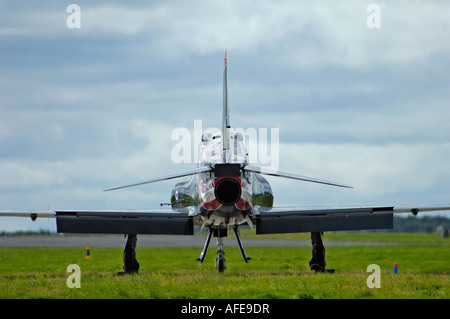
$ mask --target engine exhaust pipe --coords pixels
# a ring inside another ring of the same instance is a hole
[[[222,178],[216,183],[214,192],[216,198],[221,204],[226,205],[232,205],[236,203],[240,199],[241,195],[241,187],[239,183],[236,179],[230,178]]]

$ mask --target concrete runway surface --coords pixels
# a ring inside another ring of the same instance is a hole
[[[12,247],[85,247],[88,243],[92,247],[124,247],[127,239],[122,235],[93,235],[70,236],[66,235],[62,236],[56,236],[0,237],[0,246]],[[203,248],[206,236],[181,236],[159,235],[138,235],[137,240],[137,245],[143,247],[196,247]],[[261,246],[311,246],[310,240],[287,240],[265,239],[242,239],[244,247]],[[324,246],[348,246],[363,245],[367,246],[380,245],[387,245],[387,243],[365,242],[338,242],[326,241],[325,237],[324,242]],[[237,242],[234,235],[224,239],[224,246],[237,246]],[[216,240],[212,238],[210,244],[211,248],[216,245]]]

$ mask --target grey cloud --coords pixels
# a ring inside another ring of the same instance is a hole
[[[450,44],[447,38],[449,5],[440,1],[412,4],[408,1],[381,2],[382,29],[372,30],[366,27],[366,4],[359,1],[301,3],[296,1],[225,2],[142,1],[130,3],[123,1],[77,1],[81,8],[81,29],[68,29],[65,24],[68,15],[65,4],[53,1],[2,1],[0,11],[6,13],[0,24],[0,160],[5,169],[0,171],[15,183],[1,185],[0,200],[3,209],[44,208],[49,204],[55,208],[145,208],[166,201],[173,182],[104,195],[102,189],[183,169],[170,161],[171,131],[179,126],[192,130],[194,120],[202,119],[205,127],[220,126],[223,51],[228,47],[231,124],[237,127],[280,127],[281,156],[280,169],[331,180],[354,181],[363,186],[353,193],[310,185],[273,182],[277,204],[296,204],[299,188],[305,195],[304,204],[311,205],[398,200],[415,202],[432,198],[434,203],[440,203],[448,198],[448,185],[442,177],[449,171],[448,158],[449,77],[448,73]],[[414,175],[420,177],[420,184],[414,185]],[[389,154],[395,154],[395,161],[389,161]],[[18,207],[26,201],[27,207]]]

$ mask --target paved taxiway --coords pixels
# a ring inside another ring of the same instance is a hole
[[[60,236],[55,236],[0,237],[0,246],[17,247],[73,247],[86,246],[88,242],[91,247],[125,247],[126,239],[123,235],[85,236]],[[197,247],[202,248],[205,240],[205,236],[165,236],[138,235],[137,245],[143,247]],[[287,240],[265,239],[243,239],[243,247],[262,246],[311,246],[310,240]],[[364,242],[333,242],[324,240],[324,246],[345,246],[364,245],[368,246],[379,245],[385,245],[388,243]],[[224,239],[224,246],[237,246],[236,238],[230,236]],[[213,237],[209,246],[216,246],[216,241]]]

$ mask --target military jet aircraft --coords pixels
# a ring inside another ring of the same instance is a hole
[[[270,185],[263,175],[267,175],[346,188],[353,188],[343,184],[249,165],[248,156],[242,134],[231,132],[229,110],[228,91],[227,54],[225,50],[223,81],[223,100],[222,131],[203,133],[199,149],[199,163],[197,168],[191,170],[105,190],[109,191],[161,181],[170,179],[181,178],[172,190],[170,208],[163,208],[143,210],[72,210],[40,211],[1,211],[0,216],[29,216],[33,220],[39,217],[56,217],[57,233],[89,233],[122,234],[128,235],[124,253],[124,273],[138,273],[139,265],[136,259],[135,251],[138,234],[181,235],[194,235],[194,224],[207,231],[204,247],[197,261],[202,264],[205,259],[212,236],[217,237],[217,247],[215,265],[218,272],[223,272],[226,268],[226,261],[224,255],[223,238],[227,236],[228,230],[233,230],[244,261],[248,263],[251,258],[247,256],[240,236],[239,227],[245,225],[256,228],[256,234],[310,232],[313,249],[310,264],[311,270],[322,272],[326,271],[325,252],[321,237],[323,231],[332,231],[393,228],[393,214],[410,212],[416,215],[420,211],[435,211],[450,210],[450,206],[406,207],[338,207],[315,208],[295,207],[273,207],[273,195]]]

